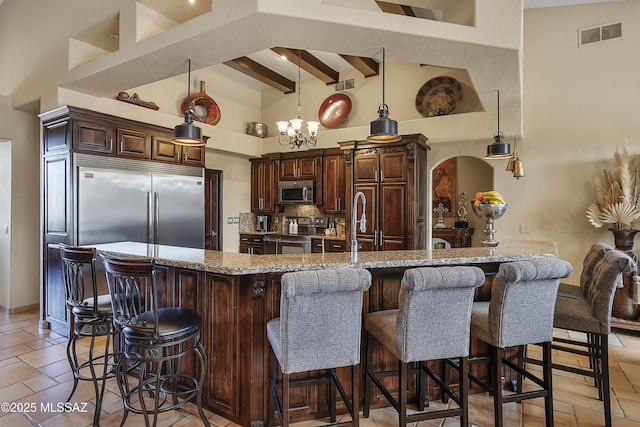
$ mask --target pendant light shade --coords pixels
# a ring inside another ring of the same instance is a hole
[[[398,135],[398,128],[397,121],[389,118],[389,114],[388,107],[385,102],[385,49],[383,46],[382,51],[382,103],[378,109],[378,118],[370,123],[370,134],[366,140],[370,142],[381,143],[387,143],[399,141],[402,137]]]
[[[177,125],[174,129],[174,136],[171,142],[177,145],[190,146],[195,147],[204,146],[205,142],[202,138],[201,129],[193,124],[192,109],[193,108],[190,95],[190,85],[191,81],[190,78],[191,60],[189,57],[188,62],[188,84],[187,107],[185,114],[184,123]]]
[[[497,131],[493,138],[494,142],[487,146],[487,153],[484,159],[497,159],[508,158],[512,156],[510,150],[510,144],[504,142],[504,138],[503,134],[500,130],[500,99],[499,90],[497,90]]]

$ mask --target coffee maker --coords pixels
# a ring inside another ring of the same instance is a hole
[[[271,217],[267,215],[257,215],[256,218],[256,230],[259,232],[268,232],[270,228],[271,224]]]

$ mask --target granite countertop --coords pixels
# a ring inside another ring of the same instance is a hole
[[[388,251],[376,252],[359,252],[357,264],[352,262],[350,252],[340,253],[325,253],[262,255],[254,255],[132,242],[122,242],[94,245],[99,252],[133,256],[153,257],[158,264],[229,275],[244,275],[265,273],[352,267],[356,266],[369,269],[401,267],[409,267],[497,263],[536,258],[558,257],[556,242],[519,240],[501,242],[497,248],[480,247],[445,249]]]

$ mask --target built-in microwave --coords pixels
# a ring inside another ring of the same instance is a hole
[[[304,180],[302,181],[279,181],[279,203],[287,204],[288,203],[315,203],[314,194],[314,181],[310,180]]]

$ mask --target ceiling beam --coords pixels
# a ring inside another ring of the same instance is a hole
[[[328,85],[337,83],[339,80],[339,72],[330,67],[308,51],[281,47],[274,47],[270,49],[283,58],[295,65],[303,69]]]
[[[281,91],[286,94],[295,92],[296,88],[296,83],[247,57],[241,57],[229,61],[225,61],[224,64],[234,69],[260,81]]]
[[[379,74],[379,64],[374,59],[366,57],[355,56],[349,55],[339,54],[341,57],[359,71],[365,78],[375,76]]]
[[[417,17],[411,6],[404,5],[396,3],[382,1],[376,0],[376,3],[380,9],[384,12],[413,17]]]

